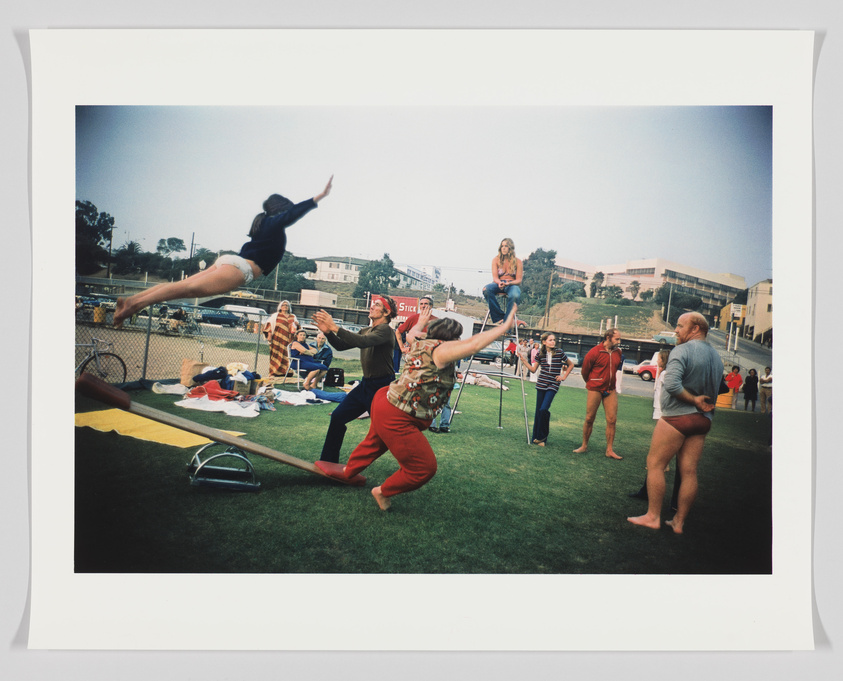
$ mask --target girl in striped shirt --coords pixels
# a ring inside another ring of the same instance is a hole
[[[545,446],[549,432],[550,414],[549,409],[561,382],[566,379],[574,367],[574,362],[566,356],[564,352],[556,349],[556,336],[552,333],[546,332],[541,336],[540,350],[529,370],[534,373],[541,369],[537,383],[537,398],[532,443],[541,446]]]

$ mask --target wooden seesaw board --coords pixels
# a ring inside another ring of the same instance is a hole
[[[191,421],[148,406],[133,402],[129,394],[89,374],[82,374],[76,382],[76,390],[83,395],[137,415],[205,437],[215,442],[233,446],[245,451],[342,483],[358,486],[365,483],[365,477],[359,475],[347,480],[327,475],[314,464],[248,440],[229,434],[224,431]]]

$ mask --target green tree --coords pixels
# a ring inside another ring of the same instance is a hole
[[[284,254],[282,259],[274,270],[254,281],[251,287],[257,289],[275,289],[281,291],[298,292],[304,289],[315,289],[315,284],[304,276],[307,272],[314,273],[318,270],[315,261],[307,258],[296,256],[289,251]]]
[[[521,286],[522,292],[522,303],[525,307],[531,305],[539,305],[544,309],[551,278],[555,270],[556,251],[538,248],[522,261],[524,273]]]
[[[360,268],[358,283],[352,295],[356,298],[365,297],[366,292],[388,294],[389,288],[397,286],[399,279],[394,267],[394,263],[386,252],[382,259],[368,262]]]
[[[569,282],[564,283],[561,289],[561,293],[564,300],[572,300],[579,297],[586,297],[585,283],[579,282]]]
[[[76,273],[82,275],[89,275],[97,272],[109,262],[108,248],[111,240],[115,219],[105,212],[99,212],[96,206],[89,201],[80,201],[76,200]]]
[[[665,309],[665,314],[670,314],[665,320],[671,325],[675,324],[681,314],[686,311],[694,311],[699,309],[702,305],[702,300],[700,297],[678,291],[674,288],[671,296],[671,285],[666,283],[657,289],[653,298],[655,302],[662,304]],[[671,305],[669,311],[667,310],[668,302]]]
[[[639,281],[635,280],[627,287],[626,291],[630,293],[633,301],[636,299],[640,290],[641,285]]]
[[[602,297],[615,300],[623,298],[623,290],[620,286],[614,285],[609,285],[611,286],[601,287],[600,291]]]
[[[654,291],[651,289],[649,289],[642,292],[641,291],[640,297],[642,301],[646,302],[652,299],[654,295]]]
[[[159,239],[157,246],[157,252],[164,257],[168,257],[175,253],[183,252],[187,250],[184,242],[185,241],[179,238],[172,237],[165,239]]]
[[[589,286],[590,286],[590,294],[592,298],[598,297],[599,292],[605,279],[604,273],[598,271],[594,274]]]
[[[144,261],[144,253],[140,244],[135,241],[129,241],[118,248],[113,254],[113,266],[112,271],[116,274],[134,274],[142,271],[140,266]]]

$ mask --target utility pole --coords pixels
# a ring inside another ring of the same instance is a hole
[[[673,283],[671,283],[670,288],[668,304],[667,308],[667,312],[665,320],[666,321],[668,325],[670,325],[670,321],[669,316],[672,298],[673,287]]]
[[[191,238],[191,244],[189,254],[189,261],[187,269],[189,275],[192,267],[192,259],[194,252],[194,242],[195,232],[193,232]]]
[[[551,271],[550,275],[546,302],[545,315],[545,328],[549,327],[549,306],[550,302],[551,290],[553,278],[555,271]]]

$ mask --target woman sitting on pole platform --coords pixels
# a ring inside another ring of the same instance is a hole
[[[142,309],[153,304],[183,298],[196,298],[227,293],[238,287],[248,285],[256,277],[270,273],[282,259],[286,248],[286,229],[316,207],[318,203],[331,192],[333,175],[322,192],[312,198],[297,204],[278,194],[271,195],[263,204],[263,211],[254,218],[249,233],[250,241],[243,245],[238,255],[224,255],[218,258],[212,266],[182,280],[159,284],[127,298],[118,297],[113,319],[114,328],[121,328],[124,321]]]
[[[437,469],[436,457],[423,431],[428,429],[435,415],[447,402],[456,379],[456,362],[471,355],[506,333],[513,323],[516,309],[514,305],[505,323],[461,340],[462,325],[454,319],[447,318],[430,321],[430,311],[421,314],[417,324],[408,334],[411,344],[401,376],[388,386],[382,388],[375,394],[371,407],[371,421],[368,435],[352,452],[346,465],[318,461],[314,464],[327,476],[344,480],[352,478],[370,465],[388,450],[398,461],[400,468],[380,485],[372,489],[372,494],[382,511],[390,508],[392,496],[418,489],[433,477]],[[428,323],[426,336],[420,332]]]
[[[523,262],[515,256],[514,241],[508,237],[501,242],[497,256],[493,258],[491,266],[493,282],[484,287],[483,294],[488,304],[492,323],[500,323],[520,301],[521,291],[520,287],[523,277]],[[502,310],[496,296],[504,292],[507,296],[507,306],[506,313]]]
[[[537,382],[536,391],[537,398],[533,432],[532,444],[545,446],[549,433],[550,413],[549,409],[562,381],[566,379],[575,366],[573,361],[562,351],[556,349],[556,338],[553,333],[544,332],[540,340],[540,349],[535,361],[530,366],[530,370],[534,373],[541,369]],[[565,369],[563,374],[563,365]]]

